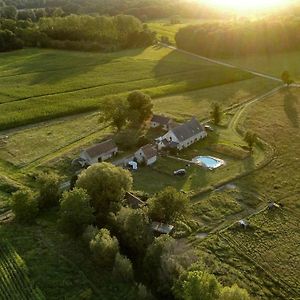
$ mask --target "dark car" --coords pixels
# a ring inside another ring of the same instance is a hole
[[[172,173],[176,176],[182,176],[186,175],[186,170],[184,169],[180,169],[175,171]]]

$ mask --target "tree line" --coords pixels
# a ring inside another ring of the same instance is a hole
[[[215,9],[201,4],[196,1],[172,0],[166,0],[162,1],[158,0],[0,0],[0,8],[5,6],[9,7],[13,7],[17,9],[20,16],[24,16],[26,12],[32,10],[28,13],[32,16],[36,9],[39,9],[39,12],[43,10],[48,13],[58,8],[63,15],[76,14],[94,14],[114,16],[120,14],[132,15],[142,20],[162,18],[167,18],[173,15],[179,15],[186,18],[196,18],[200,17],[205,18],[213,18],[220,17],[222,14]]]
[[[19,49],[25,46],[32,47],[44,47],[75,50],[94,50],[111,51],[129,48],[140,47],[145,47],[154,43],[155,39],[155,33],[151,31],[136,18],[132,16],[120,15],[112,17],[100,16],[95,17],[86,15],[72,15],[65,17],[50,17],[42,18],[36,23],[30,21],[9,19],[0,19],[0,51],[5,51]]]
[[[300,38],[299,34],[300,28],[300,22],[299,18],[293,18],[277,20],[273,20],[266,18],[261,20],[249,21],[236,21],[214,22],[188,26],[180,29],[176,35],[176,43],[179,48],[198,54],[211,57],[241,56],[255,54],[266,54],[287,51],[294,51],[300,49]]]

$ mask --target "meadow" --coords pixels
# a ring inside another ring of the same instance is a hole
[[[68,115],[101,109],[101,103],[113,96],[125,97],[130,91],[137,90],[144,91],[153,97],[157,97],[210,87],[251,78],[253,76],[241,71],[233,70],[211,64],[165,48],[152,47],[145,49],[131,50],[110,54],[88,53],[48,50],[28,49],[7,54],[0,54],[1,89],[0,98],[1,115],[0,120],[0,129],[6,129],[38,122]]]
[[[299,133],[300,93],[299,89],[283,89],[281,92],[251,106],[243,116],[239,126],[254,131],[275,149],[273,160],[263,168],[255,171],[248,175],[232,182],[236,187],[234,200],[245,207],[246,214],[238,215],[232,218],[223,231],[201,242],[194,240],[194,245],[198,250],[208,269],[217,274],[221,281],[227,284],[235,282],[248,289],[251,294],[258,299],[298,299],[300,293],[299,288],[299,247],[300,239],[298,222],[300,210],[299,197],[300,191],[299,187],[300,177],[299,169],[300,165],[300,158],[299,145],[300,137]],[[248,230],[239,229],[236,225],[229,226],[241,218],[246,218],[250,225]],[[210,219],[206,220],[211,231],[210,225],[218,226],[215,221],[223,218],[215,210]],[[269,201],[274,201],[283,205],[281,209],[271,211],[262,209],[266,208]],[[194,218],[201,217],[207,208],[199,202],[195,208]],[[201,201],[208,203],[210,196],[205,196]]]

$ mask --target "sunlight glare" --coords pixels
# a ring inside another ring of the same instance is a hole
[[[209,0],[208,3],[219,8],[230,9],[238,11],[258,10],[262,10],[274,8],[279,7],[285,4],[287,2],[284,0]]]

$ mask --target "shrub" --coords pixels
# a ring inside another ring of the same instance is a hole
[[[11,204],[12,211],[13,211],[18,221],[26,223],[30,223],[33,222],[39,211],[38,206],[38,202],[35,196],[32,192],[32,191],[23,189],[16,192],[12,195]]]

